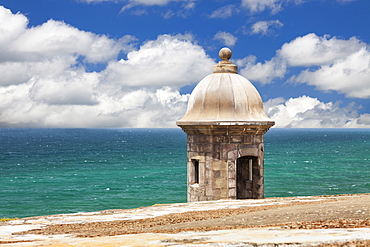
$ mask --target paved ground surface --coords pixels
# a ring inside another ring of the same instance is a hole
[[[109,210],[97,212],[34,217],[0,223],[0,244],[7,246],[176,246],[370,246],[370,194],[352,195],[279,198],[270,198],[259,200],[231,200],[180,204],[158,205],[142,208],[126,210]]]

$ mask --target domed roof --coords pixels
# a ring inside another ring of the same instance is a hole
[[[245,78],[237,73],[237,66],[233,64],[229,60],[232,54],[230,49],[224,47],[219,53],[221,60],[214,68],[213,74],[210,74],[200,81],[191,94],[188,104],[188,108],[186,114],[181,120],[177,121],[177,125],[206,125],[204,124],[243,125],[255,124],[262,125],[273,125],[274,123],[265,114],[261,97],[255,87]]]

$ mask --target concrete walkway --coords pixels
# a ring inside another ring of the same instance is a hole
[[[44,216],[27,218],[0,223],[0,244],[7,246],[126,246],[254,246],[258,245],[265,246],[299,246],[315,245],[325,243],[343,242],[363,240],[370,240],[370,228],[323,229],[287,229],[275,227],[223,230],[203,232],[182,232],[174,234],[152,233],[86,238],[77,238],[70,235],[34,235],[30,234],[12,235],[12,233],[47,227],[48,225],[95,222],[104,221],[145,219],[159,216],[192,211],[200,211],[220,209],[236,209],[246,207],[253,207],[289,204],[299,202],[318,202],[323,203],[337,199],[337,196],[329,196],[325,197],[305,197],[283,198],[272,198],[257,200],[235,200],[174,204],[163,205],[125,210],[109,210],[97,212]],[[350,200],[352,196],[348,195],[340,198]]]

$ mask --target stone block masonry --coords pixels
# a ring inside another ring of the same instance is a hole
[[[237,172],[238,158],[244,157],[248,157],[252,158],[252,180],[248,182],[249,175],[245,179],[239,177],[239,186],[239,190],[247,190],[244,197],[259,199],[264,197],[263,178],[263,160],[264,156],[263,139],[263,135],[269,128],[254,126],[224,126],[217,125],[213,126],[182,126],[183,130],[188,134],[188,181],[190,181],[188,187],[188,201],[218,200],[223,199],[238,199],[238,184],[237,182],[238,176]],[[194,178],[198,178],[196,184]],[[194,168],[195,162],[198,167]],[[244,169],[248,170],[249,166]],[[245,183],[244,187],[241,183]]]

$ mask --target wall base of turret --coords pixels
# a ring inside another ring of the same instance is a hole
[[[199,126],[180,126],[187,134],[188,176],[188,202],[228,199],[260,199],[264,198],[264,134],[271,126],[263,126],[259,125],[251,126],[225,126],[219,125]]]

